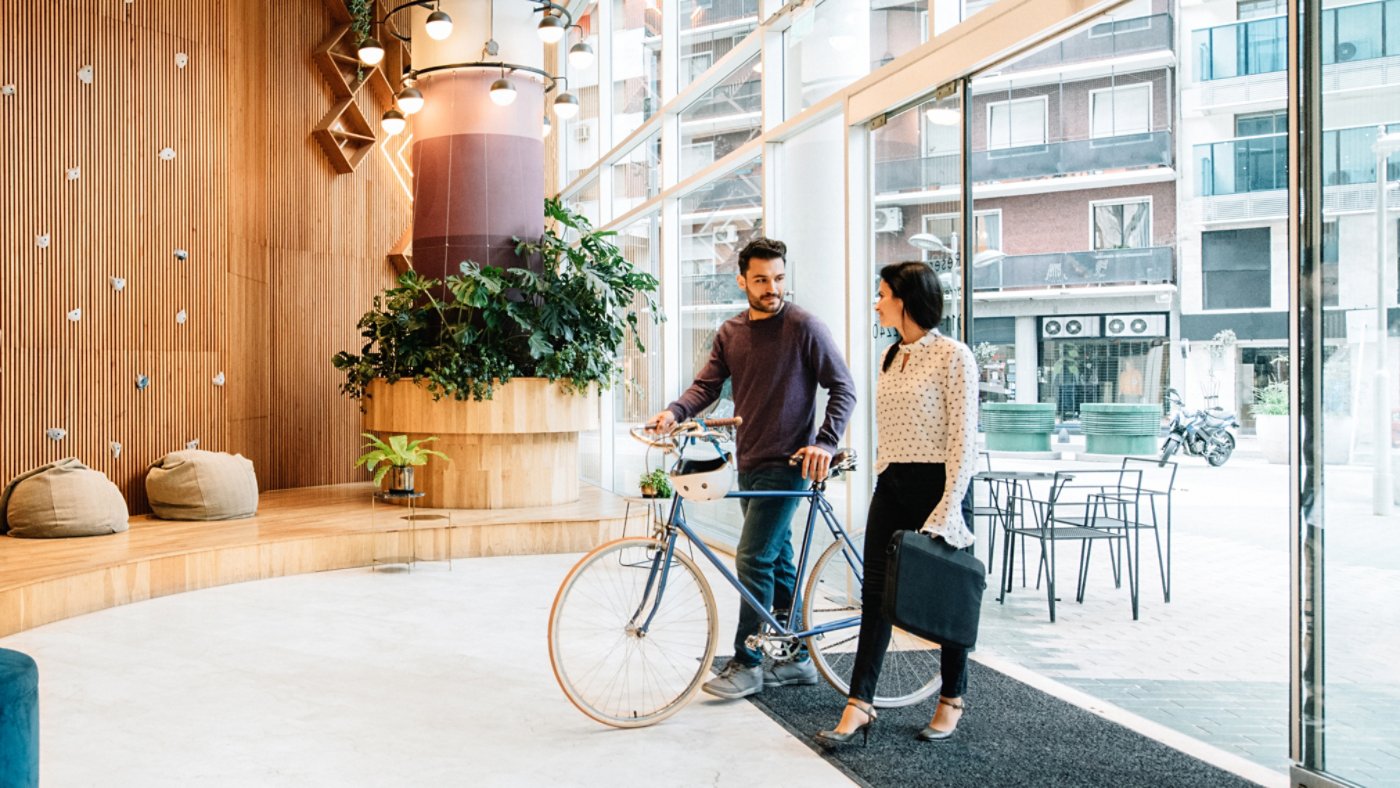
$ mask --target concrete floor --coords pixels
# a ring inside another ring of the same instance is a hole
[[[665,723],[635,731],[601,727],[571,707],[554,681],[546,646],[547,617],[556,588],[577,555],[458,560],[450,573],[445,563],[420,563],[412,572],[357,569],[276,579],[204,590],[102,611],[0,639],[0,646],[28,652],[40,663],[42,771],[45,786],[450,785],[494,786],[649,785],[850,785],[848,779],[749,703],[698,699]],[[722,645],[734,628],[733,603],[723,604]]]

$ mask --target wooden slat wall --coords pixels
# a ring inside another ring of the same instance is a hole
[[[144,471],[153,460],[197,437],[202,448],[242,452],[254,460],[264,488],[352,481],[359,415],[355,404],[339,397],[329,357],[338,349],[357,346],[354,322],[393,274],[385,258],[408,218],[409,206],[378,150],[352,175],[336,176],[308,133],[332,101],[309,54],[333,24],[320,1],[211,3],[194,0],[76,0],[64,2],[0,4],[0,85],[14,84],[17,92],[0,100],[0,482],[41,463],[72,455],[105,473],[121,487],[133,511],[145,510]],[[95,67],[91,86],[77,79],[80,67]],[[62,442],[44,437],[50,426],[68,430]],[[384,108],[365,96],[365,108],[375,119]],[[50,247],[39,249],[34,236],[49,232]],[[138,392],[136,375],[149,375],[150,387]],[[79,180],[66,181],[65,169],[81,167]],[[125,277],[125,291],[114,291],[111,276]],[[177,154],[170,162],[157,155],[167,145]],[[188,66],[176,68],[176,52],[188,54]],[[73,308],[83,309],[80,322],[65,319]],[[222,389],[211,381],[220,370],[227,378]]]

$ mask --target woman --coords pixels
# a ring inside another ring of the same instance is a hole
[[[924,262],[906,262],[889,265],[880,270],[879,297],[875,305],[881,326],[897,329],[901,341],[886,352],[879,377],[876,412],[878,429],[877,484],[869,510],[864,547],[864,573],[862,620],[848,703],[835,730],[818,732],[817,739],[827,743],[847,742],[860,732],[866,741],[877,715],[872,704],[883,659],[891,637],[891,624],[880,609],[887,564],[886,548],[896,531],[923,529],[959,549],[971,545],[974,539],[963,519],[961,503],[975,470],[977,395],[975,356],[966,345],[941,335],[936,329],[943,315],[943,293],[936,273]],[[962,715],[966,678],[966,649],[944,643],[941,655],[942,690],[932,721],[917,735],[920,740],[939,741],[951,738]]]

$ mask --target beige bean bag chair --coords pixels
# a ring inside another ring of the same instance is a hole
[[[172,452],[151,466],[145,483],[150,506],[157,517],[175,520],[224,520],[251,517],[256,513],[258,502],[258,487],[252,462],[240,455],[192,449]]]
[[[118,487],[102,473],[89,468],[75,458],[66,458],[23,474],[9,483],[0,496],[0,534],[8,532],[10,536],[28,538],[47,538],[103,535],[126,531],[128,527],[127,505]]]

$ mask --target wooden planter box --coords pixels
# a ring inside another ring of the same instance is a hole
[[[585,395],[567,393],[561,386],[542,378],[518,378],[496,388],[493,399],[480,401],[445,398],[435,401],[424,385],[406,381],[389,384],[381,380],[372,383],[365,401],[364,428],[381,436],[405,434],[412,440],[436,435],[440,440],[428,445],[452,458],[450,463],[432,457],[418,472],[417,488],[425,494],[424,507],[491,509],[559,505],[579,499],[578,447],[580,431],[599,429],[597,390]]]

